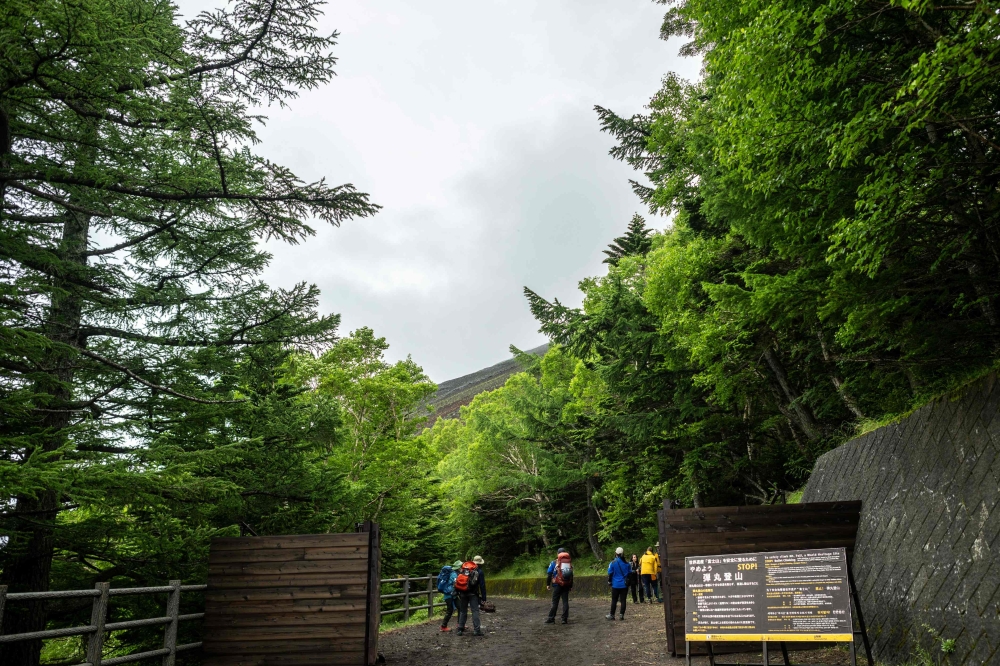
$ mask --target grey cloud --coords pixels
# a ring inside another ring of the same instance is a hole
[[[376,218],[349,222],[339,229],[318,226],[316,236],[300,246],[269,246],[275,257],[264,278],[281,287],[304,279],[321,286],[323,311],[342,313],[345,332],[364,325],[387,337],[396,359],[410,354],[439,382],[502,361],[511,342],[525,349],[543,342],[520,291],[524,285],[567,302],[578,303],[577,280],[601,271],[602,250],[641,206],[626,183],[632,172],[606,155],[613,140],[599,132],[594,103],[628,114],[640,111],[669,69],[694,78],[699,63],[676,58],[678,44],[665,44],[656,38],[663,7],[647,1],[489,0],[471,4],[457,0],[383,1],[342,0],[328,5],[323,30],[340,30],[338,77],[322,89],[305,92],[286,109],[270,109],[259,150],[307,179],[326,177],[330,183],[352,182],[385,208]],[[189,14],[207,3],[183,0],[181,9]]]

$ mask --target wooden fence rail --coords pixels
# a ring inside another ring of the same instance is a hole
[[[57,638],[80,635],[88,636],[85,661],[74,666],[111,666],[160,657],[163,666],[174,666],[176,654],[202,647],[202,642],[177,645],[177,630],[180,622],[203,619],[205,613],[180,614],[180,595],[184,592],[205,591],[208,585],[183,585],[175,579],[168,586],[111,589],[109,583],[98,583],[93,590],[75,590],[40,592],[8,593],[7,586],[0,586],[0,627],[6,602],[46,599],[93,598],[91,618],[88,625],[17,634],[0,634],[0,644],[21,641]],[[400,593],[380,594],[380,600],[403,599],[403,607],[380,611],[380,616],[402,613],[406,621],[414,611],[428,610],[428,617],[433,617],[434,607],[444,605],[441,601],[435,602],[435,597],[440,594],[435,586],[437,574],[409,577],[381,579],[381,584],[401,584],[403,589]],[[163,648],[109,658],[101,656],[104,640],[108,632],[157,625],[165,626]],[[110,623],[106,622],[108,603],[110,596],[168,593],[165,616]],[[411,605],[411,599],[418,597],[423,601],[426,596],[426,604]]]
[[[204,613],[179,614],[181,592],[206,590],[207,585],[182,585],[180,580],[172,580],[168,586],[111,589],[109,583],[97,583],[94,590],[78,590],[16,593],[7,593],[7,586],[0,586],[0,628],[2,624],[5,602],[14,601],[93,597],[93,605],[89,625],[17,634],[0,635],[0,644],[22,641],[55,638],[78,635],[88,635],[86,661],[74,666],[111,666],[158,657],[162,659],[162,666],[174,666],[176,653],[199,648],[202,642],[177,645],[177,629],[180,622],[204,618]],[[156,625],[165,626],[163,648],[105,659],[102,655],[103,643],[107,632]],[[106,622],[109,596],[168,593],[165,616],[111,623]]]
[[[435,604],[434,596],[439,594],[435,586],[437,574],[430,574],[426,576],[385,579],[380,580],[382,584],[391,583],[389,584],[402,583],[403,593],[380,594],[380,600],[391,599],[403,599],[403,606],[399,608],[380,611],[380,615],[384,616],[397,613],[403,613],[404,621],[409,619],[411,613],[420,610],[428,610],[428,618],[432,617]],[[410,597],[422,597],[426,595],[427,604],[416,606],[410,606]],[[426,581],[426,588],[412,589],[410,583]]]

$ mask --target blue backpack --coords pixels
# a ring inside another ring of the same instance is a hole
[[[437,579],[436,587],[439,592],[446,594],[450,594],[450,578],[453,570],[451,566],[446,565],[442,567]]]

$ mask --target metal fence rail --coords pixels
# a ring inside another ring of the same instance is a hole
[[[204,613],[179,614],[181,592],[201,591],[206,589],[208,585],[182,585],[180,580],[172,580],[168,586],[111,589],[109,583],[97,583],[94,590],[77,590],[46,592],[7,593],[7,586],[0,586],[0,628],[6,602],[14,601],[93,597],[93,603],[90,624],[82,626],[17,634],[0,635],[0,644],[21,641],[55,638],[78,635],[87,635],[86,661],[74,666],[111,666],[158,657],[162,657],[162,666],[174,666],[176,653],[199,648],[202,642],[177,645],[177,630],[180,622],[204,618]],[[107,632],[157,625],[164,625],[164,648],[104,659],[102,653],[104,640]],[[108,601],[111,596],[153,594],[164,593],[168,595],[165,616],[111,623],[106,622]]]
[[[380,611],[380,615],[384,616],[397,613],[403,613],[403,619],[408,620],[412,612],[427,609],[429,618],[433,616],[434,606],[443,604],[435,604],[434,598],[438,593],[435,587],[436,574],[429,574],[428,576],[382,579],[380,583],[402,583],[403,593],[381,594],[379,599],[403,599],[403,606],[399,608]],[[427,596],[427,604],[416,606],[410,606],[410,598]],[[410,586],[412,582],[428,581],[425,589],[412,590]]]

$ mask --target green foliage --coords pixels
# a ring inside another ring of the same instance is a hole
[[[462,557],[488,552],[494,564],[502,564],[523,553],[537,552],[539,546],[550,550],[561,544],[575,552],[589,547],[597,558],[602,557],[595,527],[599,519],[593,505],[593,478],[598,472],[593,462],[595,447],[589,423],[590,407],[603,390],[598,378],[584,364],[554,345],[532,372],[521,372],[510,377],[502,388],[476,396],[470,405],[463,407],[460,420],[439,420],[420,437],[442,456],[439,468],[447,518],[447,532],[453,535],[453,546]]]
[[[1000,292],[1000,112],[996,81],[1000,59],[1000,24],[994,3],[954,4],[897,0],[791,2],[787,0],[683,0],[672,2],[661,27],[661,36],[687,35],[692,41],[681,52],[702,55],[702,80],[690,84],[669,73],[644,114],[624,117],[597,106],[601,127],[618,140],[610,154],[645,174],[632,188],[652,212],[671,216],[666,230],[649,238],[639,216],[607,250],[607,275],[582,280],[583,308],[574,309],[524,289],[540,330],[586,367],[602,390],[574,415],[590,445],[591,497],[602,541],[637,537],[651,529],[655,511],[666,497],[687,506],[783,502],[802,488],[817,456],[864,427],[890,421],[954,386],[995,366],[1000,349],[997,297]],[[509,406],[506,421],[526,419],[548,399],[525,394],[529,404]],[[490,433],[501,442],[525,441],[547,453],[556,448],[524,433]],[[480,436],[475,403],[464,416],[470,443]],[[498,535],[517,521],[490,523]]]
[[[436,463],[412,436],[419,423],[408,417],[433,386],[413,362],[385,363],[385,343],[366,328],[338,341],[338,316],[317,313],[318,290],[309,284],[274,290],[259,278],[269,259],[261,240],[303,241],[313,233],[308,218],[333,224],[374,214],[378,208],[350,184],[304,183],[287,169],[256,154],[254,124],[266,120],[253,106],[288,103],[299,93],[332,80],[335,37],[315,31],[322,4],[311,0],[242,0],[179,25],[173,4],[159,0],[84,0],[59,3],[11,0],[0,13],[0,511],[0,581],[15,591],[89,587],[101,580],[119,586],[160,585],[170,578],[204,581],[209,538],[222,535],[353,531],[355,522],[375,517],[387,527],[387,570],[408,569],[435,553],[431,539],[438,498],[428,477]],[[3,634],[87,622],[88,605],[71,601],[7,603]],[[113,597],[112,618],[153,617],[162,613],[157,598]],[[110,653],[124,653],[159,642],[161,630],[155,627],[118,633],[106,645]],[[41,646],[37,640],[0,647],[0,662],[37,664]],[[79,642],[48,645],[45,659],[70,662]]]

